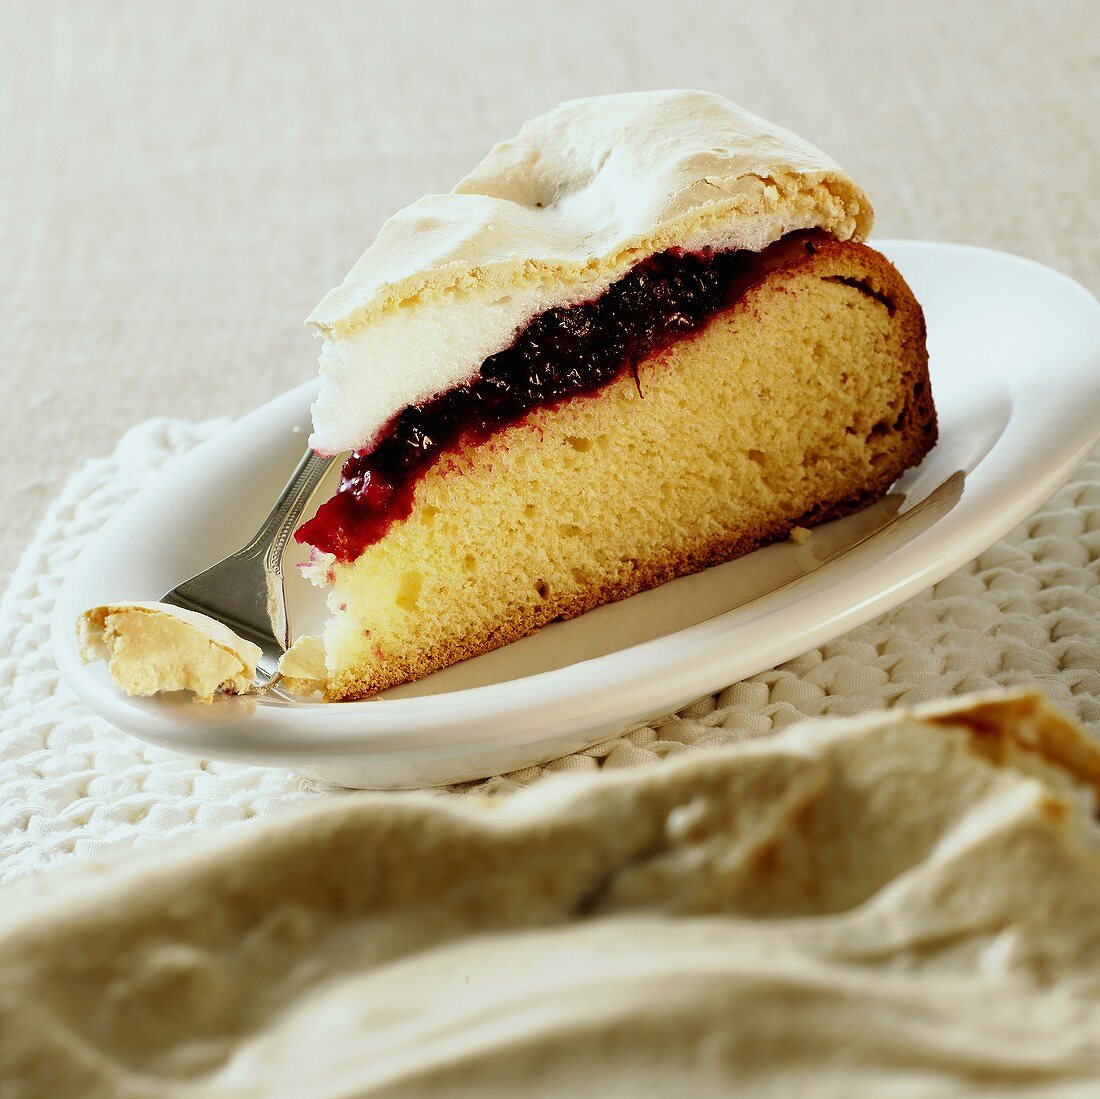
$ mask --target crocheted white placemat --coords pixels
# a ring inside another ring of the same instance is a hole
[[[1052,699],[1100,736],[1100,449],[1047,505],[974,562],[890,613],[825,646],[690,705],[680,713],[573,756],[464,788],[501,793],[545,774],[652,763],[677,752],[704,749],[759,735],[811,716],[842,715],[993,687],[1038,682]],[[337,796],[341,793],[282,770],[182,757],[146,744],[93,716],[60,681],[49,648],[49,618],[66,567],[107,517],[172,458],[224,427],[224,420],[200,425],[160,418],[130,430],[110,457],[89,462],[70,479],[27,549],[0,604],[0,883],[103,849],[155,842],[160,836],[230,827],[308,797]]]

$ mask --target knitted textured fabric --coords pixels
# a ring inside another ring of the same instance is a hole
[[[1098,449],[1049,503],[981,556],[928,591],[844,637],[690,705],[679,713],[577,754],[534,768],[455,789],[503,794],[544,775],[651,763],[683,751],[702,750],[770,732],[807,717],[844,715],[1000,686],[1037,684],[1060,706],[1100,737],[1100,456]],[[49,649],[49,616],[67,566],[105,519],[170,460],[223,428],[224,420],[197,425],[161,418],[131,429],[110,457],[89,462],[68,481],[24,555],[0,603],[0,882],[23,877],[68,859],[113,847],[144,845],[163,836],[232,826],[309,797],[339,796],[339,792],[280,769],[198,760],[150,746],[94,717],[60,680]]]

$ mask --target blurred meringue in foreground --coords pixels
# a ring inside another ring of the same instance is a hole
[[[76,628],[79,652],[85,664],[103,658],[116,684],[129,695],[149,696],[162,692],[185,690],[193,692],[198,700],[211,703],[215,693],[242,694],[251,691],[262,649],[237,635],[220,622],[197,613],[163,603],[139,601],[109,604],[88,609],[77,619]]]
[[[84,863],[0,893],[0,1080],[18,1079],[25,1099],[71,1095],[237,1099],[322,1094],[328,1099],[456,1097],[712,1096],[897,1099],[1021,1095],[1061,1098],[1100,1095],[1100,850],[1095,816],[1100,747],[1035,695],[1001,693],[852,719],[809,722],[726,749],[684,756],[659,766],[550,780],[502,801],[425,794],[341,796],[227,832]]]

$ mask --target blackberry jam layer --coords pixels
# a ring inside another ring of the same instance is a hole
[[[530,411],[595,391],[630,372],[641,390],[638,369],[642,361],[700,330],[764,275],[813,247],[825,234],[808,231],[789,234],[762,251],[668,251],[643,259],[593,301],[544,311],[519,332],[510,346],[485,360],[476,379],[418,405],[407,407],[388,424],[372,449],[353,453],[344,464],[337,494],[294,534],[296,539],[349,563],[385,535],[390,526],[411,514],[416,480],[441,454],[484,440],[523,419]]]

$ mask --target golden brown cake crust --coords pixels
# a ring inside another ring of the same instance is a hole
[[[850,242],[827,241],[805,251],[800,257],[771,272],[710,324],[731,313],[758,315],[767,295],[787,293],[791,278],[805,274],[846,285],[875,300],[888,311],[891,325],[898,325],[904,361],[898,364],[897,389],[904,401],[895,423],[882,429],[900,437],[900,443],[840,498],[817,499],[801,515],[779,518],[732,539],[723,533],[679,553],[669,553],[649,561],[637,561],[626,575],[576,594],[551,592],[542,604],[522,607],[506,620],[496,620],[480,633],[466,632],[426,649],[387,653],[386,663],[365,673],[355,668],[335,671],[328,684],[326,697],[331,700],[363,698],[519,640],[555,620],[572,618],[606,603],[617,601],[675,579],[733,559],[788,536],[794,526],[807,527],[846,515],[878,501],[905,470],[918,464],[937,441],[937,422],[929,378],[923,312],[899,273],[886,258],[867,246]],[[561,412],[568,416],[568,401]]]

